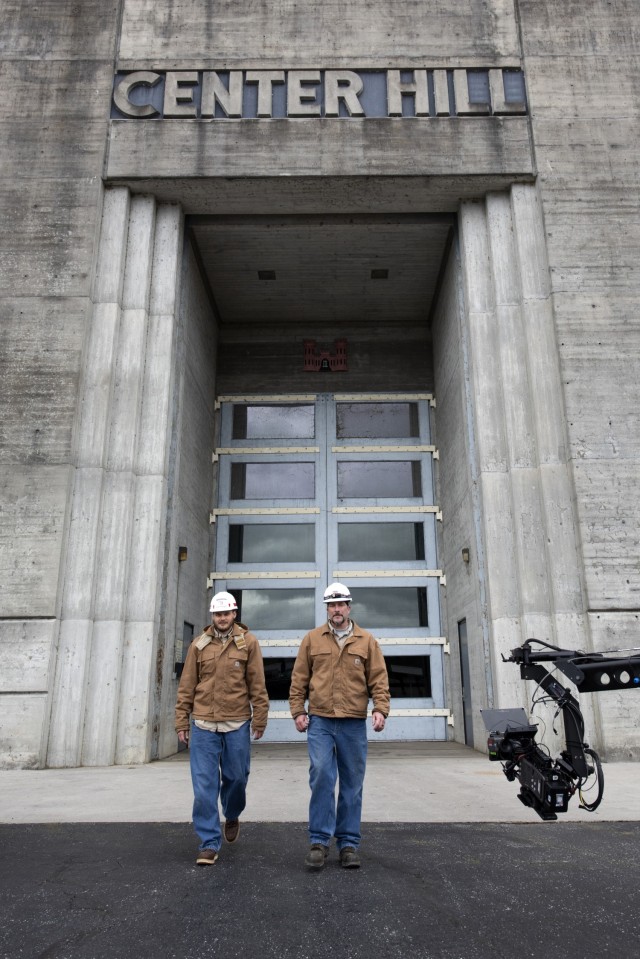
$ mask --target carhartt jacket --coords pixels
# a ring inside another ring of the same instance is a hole
[[[388,677],[384,658],[377,640],[368,632],[353,624],[353,631],[341,650],[327,623],[307,633],[301,643],[292,674],[289,703],[293,719],[305,712],[305,699],[309,701],[308,714],[334,718],[366,718],[369,698],[373,699],[373,709],[387,716],[389,712],[390,700]]]
[[[252,719],[252,726],[259,731],[267,726],[269,702],[266,689],[262,656],[256,637],[241,624],[235,623],[231,637],[223,643],[215,639],[213,628],[209,627],[190,645],[179,684],[175,716],[175,731],[189,730],[189,717],[200,720],[219,721]]]

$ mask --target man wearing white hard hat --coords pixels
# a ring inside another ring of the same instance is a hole
[[[257,639],[245,626],[236,622],[237,606],[235,598],[229,592],[218,592],[211,601],[212,624],[189,647],[178,689],[175,725],[179,741],[190,746],[190,765],[194,793],[193,824],[200,841],[196,864],[204,866],[216,863],[223,836],[228,843],[236,842],[240,828],[240,817],[246,805],[246,789],[250,765],[250,739],[261,739],[266,726],[269,706],[261,652]],[[219,798],[225,818],[224,826],[221,830],[218,805]]]
[[[326,623],[306,634],[301,643],[292,674],[289,700],[292,717],[299,732],[306,731],[310,763],[309,835],[311,846],[304,863],[312,870],[322,869],[328,856],[331,840],[335,835],[341,867],[351,869],[360,867],[359,852],[362,797],[367,751],[366,719],[369,699],[373,700],[372,725],[375,732],[382,732],[389,712],[390,696],[386,665],[377,640],[350,619],[351,593],[345,585],[336,582],[329,585],[324,594],[328,618]],[[335,796],[335,781],[339,781],[337,807]]]

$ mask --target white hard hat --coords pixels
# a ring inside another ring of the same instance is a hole
[[[211,601],[210,608],[210,612],[215,613],[234,611],[238,609],[236,601],[233,595],[226,591],[222,591],[214,595]]]
[[[324,592],[323,601],[327,604],[333,602],[341,602],[339,601],[350,603],[352,599],[349,588],[338,582],[334,582],[329,585]]]

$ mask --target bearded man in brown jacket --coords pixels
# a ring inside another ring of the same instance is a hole
[[[223,836],[229,844],[237,840],[240,827],[239,818],[246,805],[246,789],[250,765],[250,738],[261,739],[266,726],[269,704],[265,681],[262,657],[257,639],[244,625],[236,623],[237,603],[229,592],[220,592],[213,597],[211,604],[212,624],[190,645],[178,689],[175,726],[180,742],[190,746],[190,765],[194,793],[193,824],[200,841],[196,864],[205,866],[216,863]],[[218,803],[219,797],[225,817],[224,830],[220,827]]]
[[[310,782],[309,833],[311,846],[304,863],[311,869],[318,870],[325,866],[331,840],[335,834],[341,867],[358,869],[362,797],[367,751],[366,720],[369,698],[373,699],[372,725],[375,732],[383,731],[389,711],[390,697],[387,671],[383,655],[376,639],[350,619],[351,593],[342,583],[331,583],[324,592],[328,615],[327,623],[306,634],[301,643],[292,674],[289,704],[298,732],[306,731],[310,763]],[[339,777],[339,788],[336,809],[335,786]],[[304,708],[308,698],[308,713]]]

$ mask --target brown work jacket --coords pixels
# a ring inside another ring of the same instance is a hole
[[[389,714],[390,698],[387,670],[381,649],[373,635],[353,624],[353,631],[341,650],[327,623],[308,632],[302,640],[292,674],[289,703],[293,719],[305,712],[305,699],[309,701],[308,714],[334,718],[366,718],[369,698],[373,699],[373,709],[382,713],[385,717]]]
[[[188,730],[190,714],[196,720],[219,721],[252,719],[252,726],[259,731],[267,726],[269,702],[266,689],[262,656],[257,638],[241,624],[235,623],[231,637],[223,643],[214,638],[213,627],[209,627],[190,645],[179,684],[175,715],[175,731]]]

